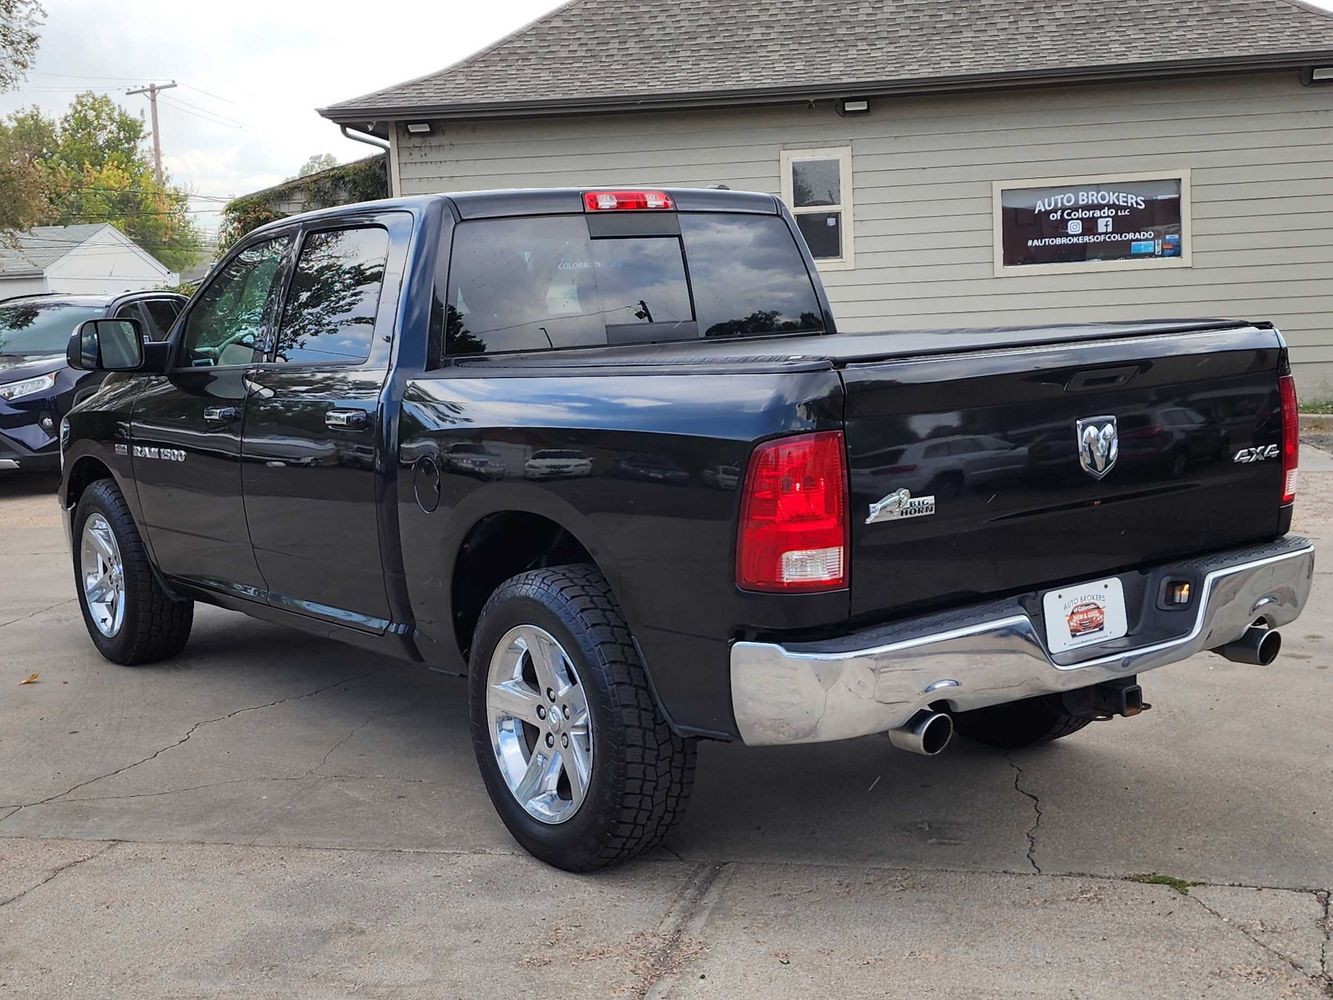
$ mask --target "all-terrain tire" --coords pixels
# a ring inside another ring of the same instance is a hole
[[[184,647],[190,635],[193,617],[193,601],[173,597],[163,587],[152,567],[140,534],[121,492],[113,480],[104,479],[91,483],[79,498],[74,516],[71,544],[76,590],[85,625],[95,646],[106,659],[122,665],[140,665],[172,657]],[[110,527],[120,554],[124,578],[123,619],[115,635],[107,636],[94,623],[84,586],[81,569],[81,553],[85,525],[94,514],[100,514]]]
[[[533,856],[565,871],[587,871],[628,859],[657,846],[685,812],[692,786],[696,759],[696,741],[675,735],[658,708],[645,671],[621,611],[603,574],[593,565],[569,565],[525,572],[506,581],[489,597],[475,629],[469,663],[469,701],[474,748],[486,788],[499,815],[515,839]],[[533,817],[510,790],[498,762],[487,705],[491,661],[505,636],[523,625],[542,629],[561,645],[577,675],[591,716],[592,767],[584,799],[569,819],[553,824]]]
[[[965,738],[1003,749],[1015,749],[1066,737],[1086,727],[1093,719],[1072,714],[1065,709],[1062,698],[1057,694],[1037,697],[955,714],[953,718],[956,731]]]

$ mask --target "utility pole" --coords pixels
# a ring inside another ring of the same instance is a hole
[[[151,84],[143,88],[126,91],[127,96],[145,94],[149,97],[155,171],[157,181],[160,187],[164,182],[163,175],[161,146],[159,132],[157,98],[160,91],[177,87],[175,80],[165,84]]]

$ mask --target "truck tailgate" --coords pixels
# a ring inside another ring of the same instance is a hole
[[[1285,350],[1273,329],[1235,327],[986,349],[851,362],[843,367],[852,519],[851,598],[853,616],[876,617],[1070,582],[1275,536],[1280,529],[1281,459],[1237,462],[1238,451],[1281,443],[1281,414],[1277,375]],[[1099,435],[1081,461],[1079,434]],[[875,504],[884,504],[874,523],[866,523]],[[1110,423],[1117,446],[1112,460]]]

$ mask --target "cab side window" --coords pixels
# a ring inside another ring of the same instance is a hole
[[[119,307],[111,318],[116,319],[131,319],[136,321],[143,325],[145,324],[145,319],[137,302],[130,302]],[[149,328],[145,326],[145,334],[151,338],[151,333]]]
[[[148,320],[147,337],[152,340],[160,341],[165,339],[181,309],[181,303],[173,299],[151,299],[143,302],[142,306]]]
[[[279,362],[357,364],[369,359],[389,248],[388,231],[376,226],[310,232],[305,238],[292,278],[276,340],[274,360]]]
[[[281,264],[291,242],[290,236],[254,243],[231,259],[201,293],[186,322],[178,363],[179,367],[202,367],[249,364],[252,360],[275,296]]]

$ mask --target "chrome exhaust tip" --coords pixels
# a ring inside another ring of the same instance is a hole
[[[1282,642],[1279,630],[1251,625],[1241,637],[1212,651],[1234,662],[1265,666],[1274,662],[1280,651]]]
[[[889,741],[898,749],[926,756],[936,756],[945,750],[952,738],[954,729],[952,718],[948,713],[921,709],[903,726],[888,732]]]

